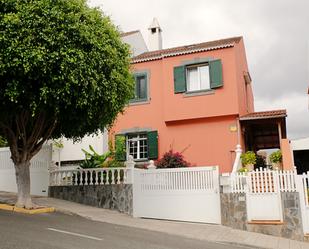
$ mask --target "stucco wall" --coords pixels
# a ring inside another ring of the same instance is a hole
[[[132,65],[132,71],[145,71],[149,72],[149,100],[144,103],[131,104],[125,109],[124,113],[119,115],[110,134],[112,139],[114,135],[124,130],[135,128],[142,128],[146,127],[158,131],[159,139],[159,158],[171,148],[179,152],[183,151],[186,160],[193,164],[198,166],[219,165],[221,172],[230,172],[232,169],[235,147],[240,142],[237,138],[237,131],[231,131],[230,127],[235,127],[237,124],[237,117],[245,112],[245,110],[253,110],[252,101],[252,95],[246,100],[243,93],[244,87],[239,86],[244,84],[243,71],[247,69],[247,65],[243,43],[241,42],[238,46],[228,48],[177,56],[169,57],[159,60],[137,63]],[[211,91],[194,95],[184,93],[174,94],[174,82],[173,75],[174,67],[181,65],[186,61],[201,60],[204,58],[221,59],[222,63],[223,77],[223,87],[218,88]],[[249,100],[249,108],[246,107]],[[251,87],[248,91],[251,93]]]
[[[132,214],[133,212],[133,190],[132,185],[128,184],[120,184],[118,185],[103,185],[81,186],[53,186],[49,187],[49,196],[55,198],[66,200],[79,203],[102,208],[116,210],[123,213]]]

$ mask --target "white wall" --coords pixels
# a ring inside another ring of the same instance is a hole
[[[296,150],[309,150],[309,137],[306,138],[291,140],[291,147],[293,151]]]
[[[130,45],[131,51],[134,57],[135,56],[136,56],[143,53],[148,51],[148,49],[143,37],[141,33],[139,32],[137,32],[130,35],[127,35],[123,37],[121,37],[122,41]]]
[[[49,177],[49,173],[48,169],[51,163],[51,146],[44,146],[41,150],[31,161],[30,171],[31,183],[31,194],[34,195],[47,196],[48,194]],[[11,159],[11,154],[9,148],[0,148],[0,191],[17,192],[17,188],[15,174],[15,170],[14,165]]]
[[[86,136],[79,142],[73,143],[73,141],[65,138],[61,139],[63,146],[63,148],[59,149],[57,147],[53,146],[53,154],[52,159],[54,162],[65,161],[84,160],[85,156],[83,152],[82,153],[82,149],[89,151],[89,145],[91,145],[97,153],[102,154],[108,151],[108,136],[106,131],[103,133],[101,133],[97,136]],[[59,159],[60,156],[60,161]]]

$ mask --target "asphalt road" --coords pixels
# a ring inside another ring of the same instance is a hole
[[[195,249],[243,249],[248,247],[240,247],[233,245],[229,245],[202,241],[183,238],[162,233],[122,226],[88,220],[79,216],[57,213],[34,215],[27,215],[0,210],[0,249],[100,249]]]

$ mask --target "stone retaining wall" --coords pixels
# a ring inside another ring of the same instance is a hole
[[[49,186],[49,196],[55,198],[66,200],[79,203],[93,206],[103,208],[115,210],[132,215],[133,211],[133,189],[131,184],[120,184],[116,185],[101,185],[79,186]]]
[[[248,224],[247,218],[246,199],[246,194],[242,193],[221,193],[221,203],[222,221],[222,225],[228,226],[233,228],[238,229],[261,233],[271,235],[283,237],[296,240],[304,240],[304,236],[302,227],[301,210],[299,196],[299,194],[294,192],[289,193],[285,192],[281,194],[283,214],[283,224],[277,225]]]

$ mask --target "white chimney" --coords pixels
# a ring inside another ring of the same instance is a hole
[[[151,24],[148,29],[149,31],[149,41],[148,48],[149,46],[149,51],[160,50],[162,49],[162,31],[157,19],[158,18],[153,18],[153,20]]]

